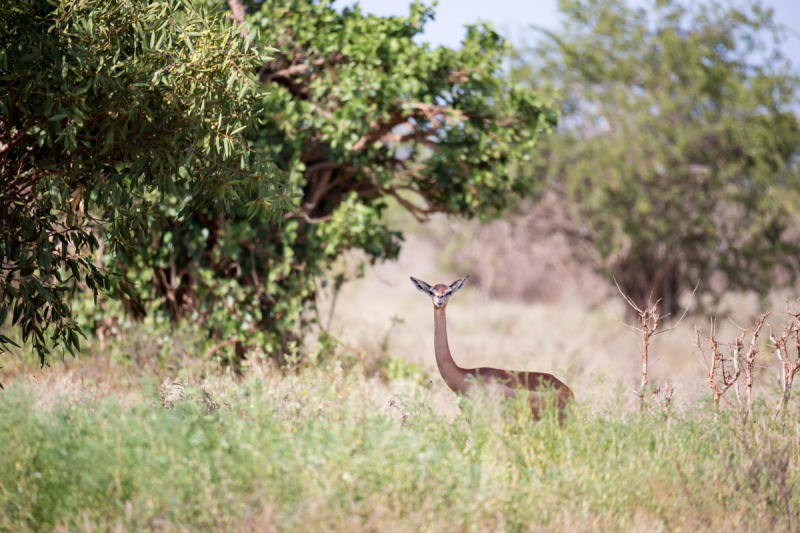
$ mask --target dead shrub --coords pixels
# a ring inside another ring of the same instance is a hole
[[[788,323],[783,325],[783,332],[780,336],[776,337],[772,329],[771,324],[768,324],[770,332],[770,339],[781,364],[781,380],[782,392],[781,397],[772,420],[776,420],[784,407],[788,402],[790,398],[794,376],[800,369],[800,310],[790,307],[788,301],[783,312],[793,318]],[[795,355],[793,359],[787,346],[791,339],[795,345]]]

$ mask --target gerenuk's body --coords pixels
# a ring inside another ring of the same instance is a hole
[[[482,384],[489,384],[501,387],[506,397],[513,397],[524,393],[530,403],[533,414],[538,418],[542,410],[549,405],[558,409],[559,419],[563,420],[568,404],[574,397],[573,392],[566,385],[551,374],[535,372],[517,372],[485,367],[470,369],[460,368],[452,358],[447,339],[445,308],[450,297],[464,286],[469,276],[448,285],[440,284],[433,286],[412,277],[411,279],[417,289],[427,294],[432,298],[434,306],[434,345],[437,365],[444,380],[450,389],[457,393],[467,394],[472,387]]]

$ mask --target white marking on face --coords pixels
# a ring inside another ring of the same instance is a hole
[[[467,276],[449,285],[439,284],[432,286],[418,279],[411,277],[412,282],[418,290],[427,294],[431,297],[435,307],[440,308],[445,306],[452,295],[463,287],[469,277]]]

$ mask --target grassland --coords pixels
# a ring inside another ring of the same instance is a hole
[[[619,388],[601,402],[585,397],[562,427],[549,418],[533,424],[524,405],[500,400],[490,392],[460,402],[461,413],[452,417],[430,404],[427,388],[405,381],[391,383],[365,378],[358,365],[345,371],[339,361],[283,372],[260,366],[251,368],[243,380],[224,374],[201,377],[186,369],[162,383],[121,363],[116,370],[96,369],[90,361],[64,368],[49,382],[18,379],[0,396],[0,531],[472,531],[785,531],[797,527],[800,496],[797,473],[800,414],[794,405],[776,426],[761,403],[752,422],[744,424],[730,409],[716,413],[707,404],[673,412],[666,420],[656,408],[643,415],[626,407],[625,391]],[[135,377],[136,383],[118,393],[91,379],[100,376],[115,380]]]
[[[0,400],[0,531],[619,531],[791,531],[800,528],[800,409],[794,399],[776,424],[771,420],[777,371],[767,349],[760,356],[755,413],[747,422],[726,402],[715,411],[688,335],[691,321],[653,343],[653,380],[676,383],[675,405],[667,416],[656,403],[641,413],[631,392],[638,376],[638,340],[616,321],[624,309],[600,291],[588,305],[578,290],[566,288],[557,299],[535,302],[503,301],[473,286],[458,295],[448,308],[452,350],[462,364],[554,371],[574,387],[577,399],[573,415],[561,426],[550,417],[534,423],[524,405],[500,399],[490,390],[471,398],[456,398],[442,383],[433,365],[431,305],[406,282],[408,273],[436,283],[458,274],[440,257],[441,237],[453,228],[435,226],[411,236],[401,261],[369,270],[365,279],[345,285],[328,329],[344,344],[314,362],[280,370],[256,358],[238,375],[215,361],[201,362],[202,341],[193,330],[153,331],[137,326],[103,345],[92,339],[78,359],[67,358],[41,370],[24,352],[3,360]],[[753,299],[733,300],[735,322],[748,322],[758,310]],[[735,327],[720,320],[719,340],[726,341]]]

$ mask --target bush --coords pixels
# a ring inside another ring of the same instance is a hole
[[[778,284],[792,281],[800,271],[797,220],[800,132],[795,105],[800,77],[780,52],[782,29],[770,11],[753,2],[740,9],[718,2],[691,5],[668,1],[653,1],[643,10],[615,0],[562,2],[564,26],[521,55],[514,77],[542,90],[557,89],[563,118],[559,134],[546,138],[530,179],[554,193],[565,215],[550,221],[552,229],[568,236],[580,250],[587,248],[597,271],[616,280],[641,308],[660,299],[664,314],[679,312],[681,296],[701,281],[697,294],[712,300],[729,290],[752,290],[764,295]]]
[[[363,14],[358,8],[335,11],[332,1],[273,0],[244,3],[248,10],[240,29],[255,43],[276,46],[275,58],[259,67],[257,74],[268,93],[256,107],[264,121],[251,141],[258,152],[288,174],[300,195],[294,199],[294,211],[277,222],[263,216],[252,216],[241,206],[221,215],[200,208],[189,219],[169,219],[171,206],[161,206],[168,221],[160,225],[149,248],[114,265],[136,282],[143,306],[127,305],[134,317],[157,316],[170,321],[191,320],[204,326],[213,342],[227,342],[228,354],[239,357],[251,349],[278,356],[292,351],[301,328],[316,320],[302,311],[314,306],[318,279],[336,283],[328,268],[347,250],[361,250],[369,262],[397,257],[403,236],[390,228],[383,213],[392,201],[422,220],[435,211],[470,217],[490,217],[502,212],[511,193],[527,194],[526,183],[515,178],[517,162],[530,157],[538,135],[553,124],[553,114],[528,90],[506,84],[500,66],[509,48],[489,26],[470,26],[461,49],[432,48],[414,43],[433,11],[415,2],[408,17],[377,17]]]
[[[0,35],[0,243],[0,326],[10,313],[24,340],[32,342],[43,364],[53,342],[72,352],[82,331],[74,321],[68,297],[78,289],[134,296],[134,290],[94,260],[104,251],[110,258],[144,253],[153,245],[150,231],[163,214],[177,221],[197,207],[212,214],[238,207],[248,215],[276,221],[291,207],[285,185],[265,158],[255,157],[244,136],[254,127],[261,90],[247,74],[267,58],[241,38],[220,16],[211,16],[187,2],[169,0],[155,3],[144,0],[80,0],[76,1],[2,0]],[[0,334],[0,352],[14,342]]]

